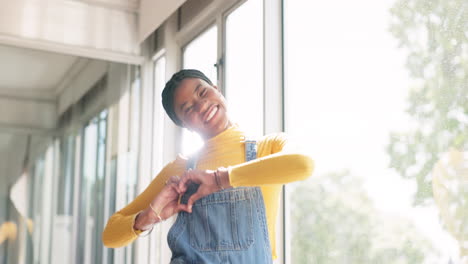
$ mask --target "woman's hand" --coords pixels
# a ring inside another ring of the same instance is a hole
[[[177,176],[172,176],[166,183],[166,185],[159,194],[152,202],[152,206],[156,212],[159,212],[159,214],[162,219],[166,219],[181,211],[182,210],[187,211],[187,205],[181,204],[179,202],[179,198],[184,193],[179,191],[179,186],[180,178]]]
[[[178,184],[178,189],[181,193],[185,193],[189,184],[192,182],[200,185],[197,192],[191,195],[187,203],[187,208],[184,208],[185,211],[192,212],[192,207],[193,203],[201,198],[210,194],[218,191],[225,188],[230,188],[229,177],[228,170],[225,168],[220,168],[216,171],[210,170],[189,170],[185,172]],[[218,177],[218,179],[215,178]]]
[[[171,176],[164,187],[159,194],[155,197],[151,203],[151,208],[150,206],[138,214],[137,218],[135,219],[134,228],[138,230],[146,230],[150,229],[152,225],[160,221],[158,215],[164,220],[179,212],[183,210],[188,212],[188,206],[183,204],[179,204],[179,198],[182,194],[178,188],[178,184],[181,179],[177,176]]]

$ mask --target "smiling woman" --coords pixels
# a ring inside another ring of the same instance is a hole
[[[279,196],[282,184],[305,179],[311,175],[314,166],[312,160],[307,156],[281,152],[287,143],[286,137],[283,133],[267,135],[255,142],[248,141],[242,129],[230,119],[225,98],[216,86],[202,72],[195,70],[181,70],[172,76],[166,85],[162,94],[163,105],[170,118],[178,125],[189,129],[199,134],[204,140],[204,146],[187,160],[181,156],[164,167],[158,175],[143,192],[131,203],[110,218],[103,233],[103,242],[108,247],[119,247],[127,245],[146,232],[150,232],[155,224],[178,213],[177,219],[168,234],[168,241],[172,254],[171,263],[270,263],[276,258],[275,227],[278,209]]]
[[[180,83],[179,87],[175,92],[175,105],[180,105],[180,107],[175,108],[176,115],[181,117],[181,121],[183,126],[201,135],[205,139],[212,137],[224,130],[231,124],[226,114],[226,103],[218,88],[201,79],[191,78],[187,78]]]

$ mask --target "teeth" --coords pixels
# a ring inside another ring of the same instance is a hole
[[[213,109],[208,116],[205,122],[209,122],[214,115],[215,115],[218,110],[218,107],[214,107]]]

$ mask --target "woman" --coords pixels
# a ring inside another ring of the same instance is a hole
[[[280,192],[283,184],[304,179],[311,175],[313,168],[313,161],[305,155],[282,153],[286,140],[284,133],[268,135],[255,142],[247,141],[245,135],[239,127],[230,120],[225,99],[218,88],[202,73],[196,70],[181,70],[172,76],[165,86],[162,95],[163,105],[168,115],[177,125],[196,132],[204,139],[204,145],[198,153],[189,159],[179,156],[172,162],[165,166],[144,192],[128,205],[111,216],[103,233],[103,241],[106,247],[119,247],[127,245],[149,230],[156,224],[178,213],[176,222],[168,233],[168,243],[172,253],[172,263],[271,263],[276,256],[275,229]]]

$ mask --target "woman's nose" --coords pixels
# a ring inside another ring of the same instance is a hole
[[[195,111],[198,113],[203,113],[205,112],[208,105],[206,100],[202,100],[198,101],[195,105]]]

